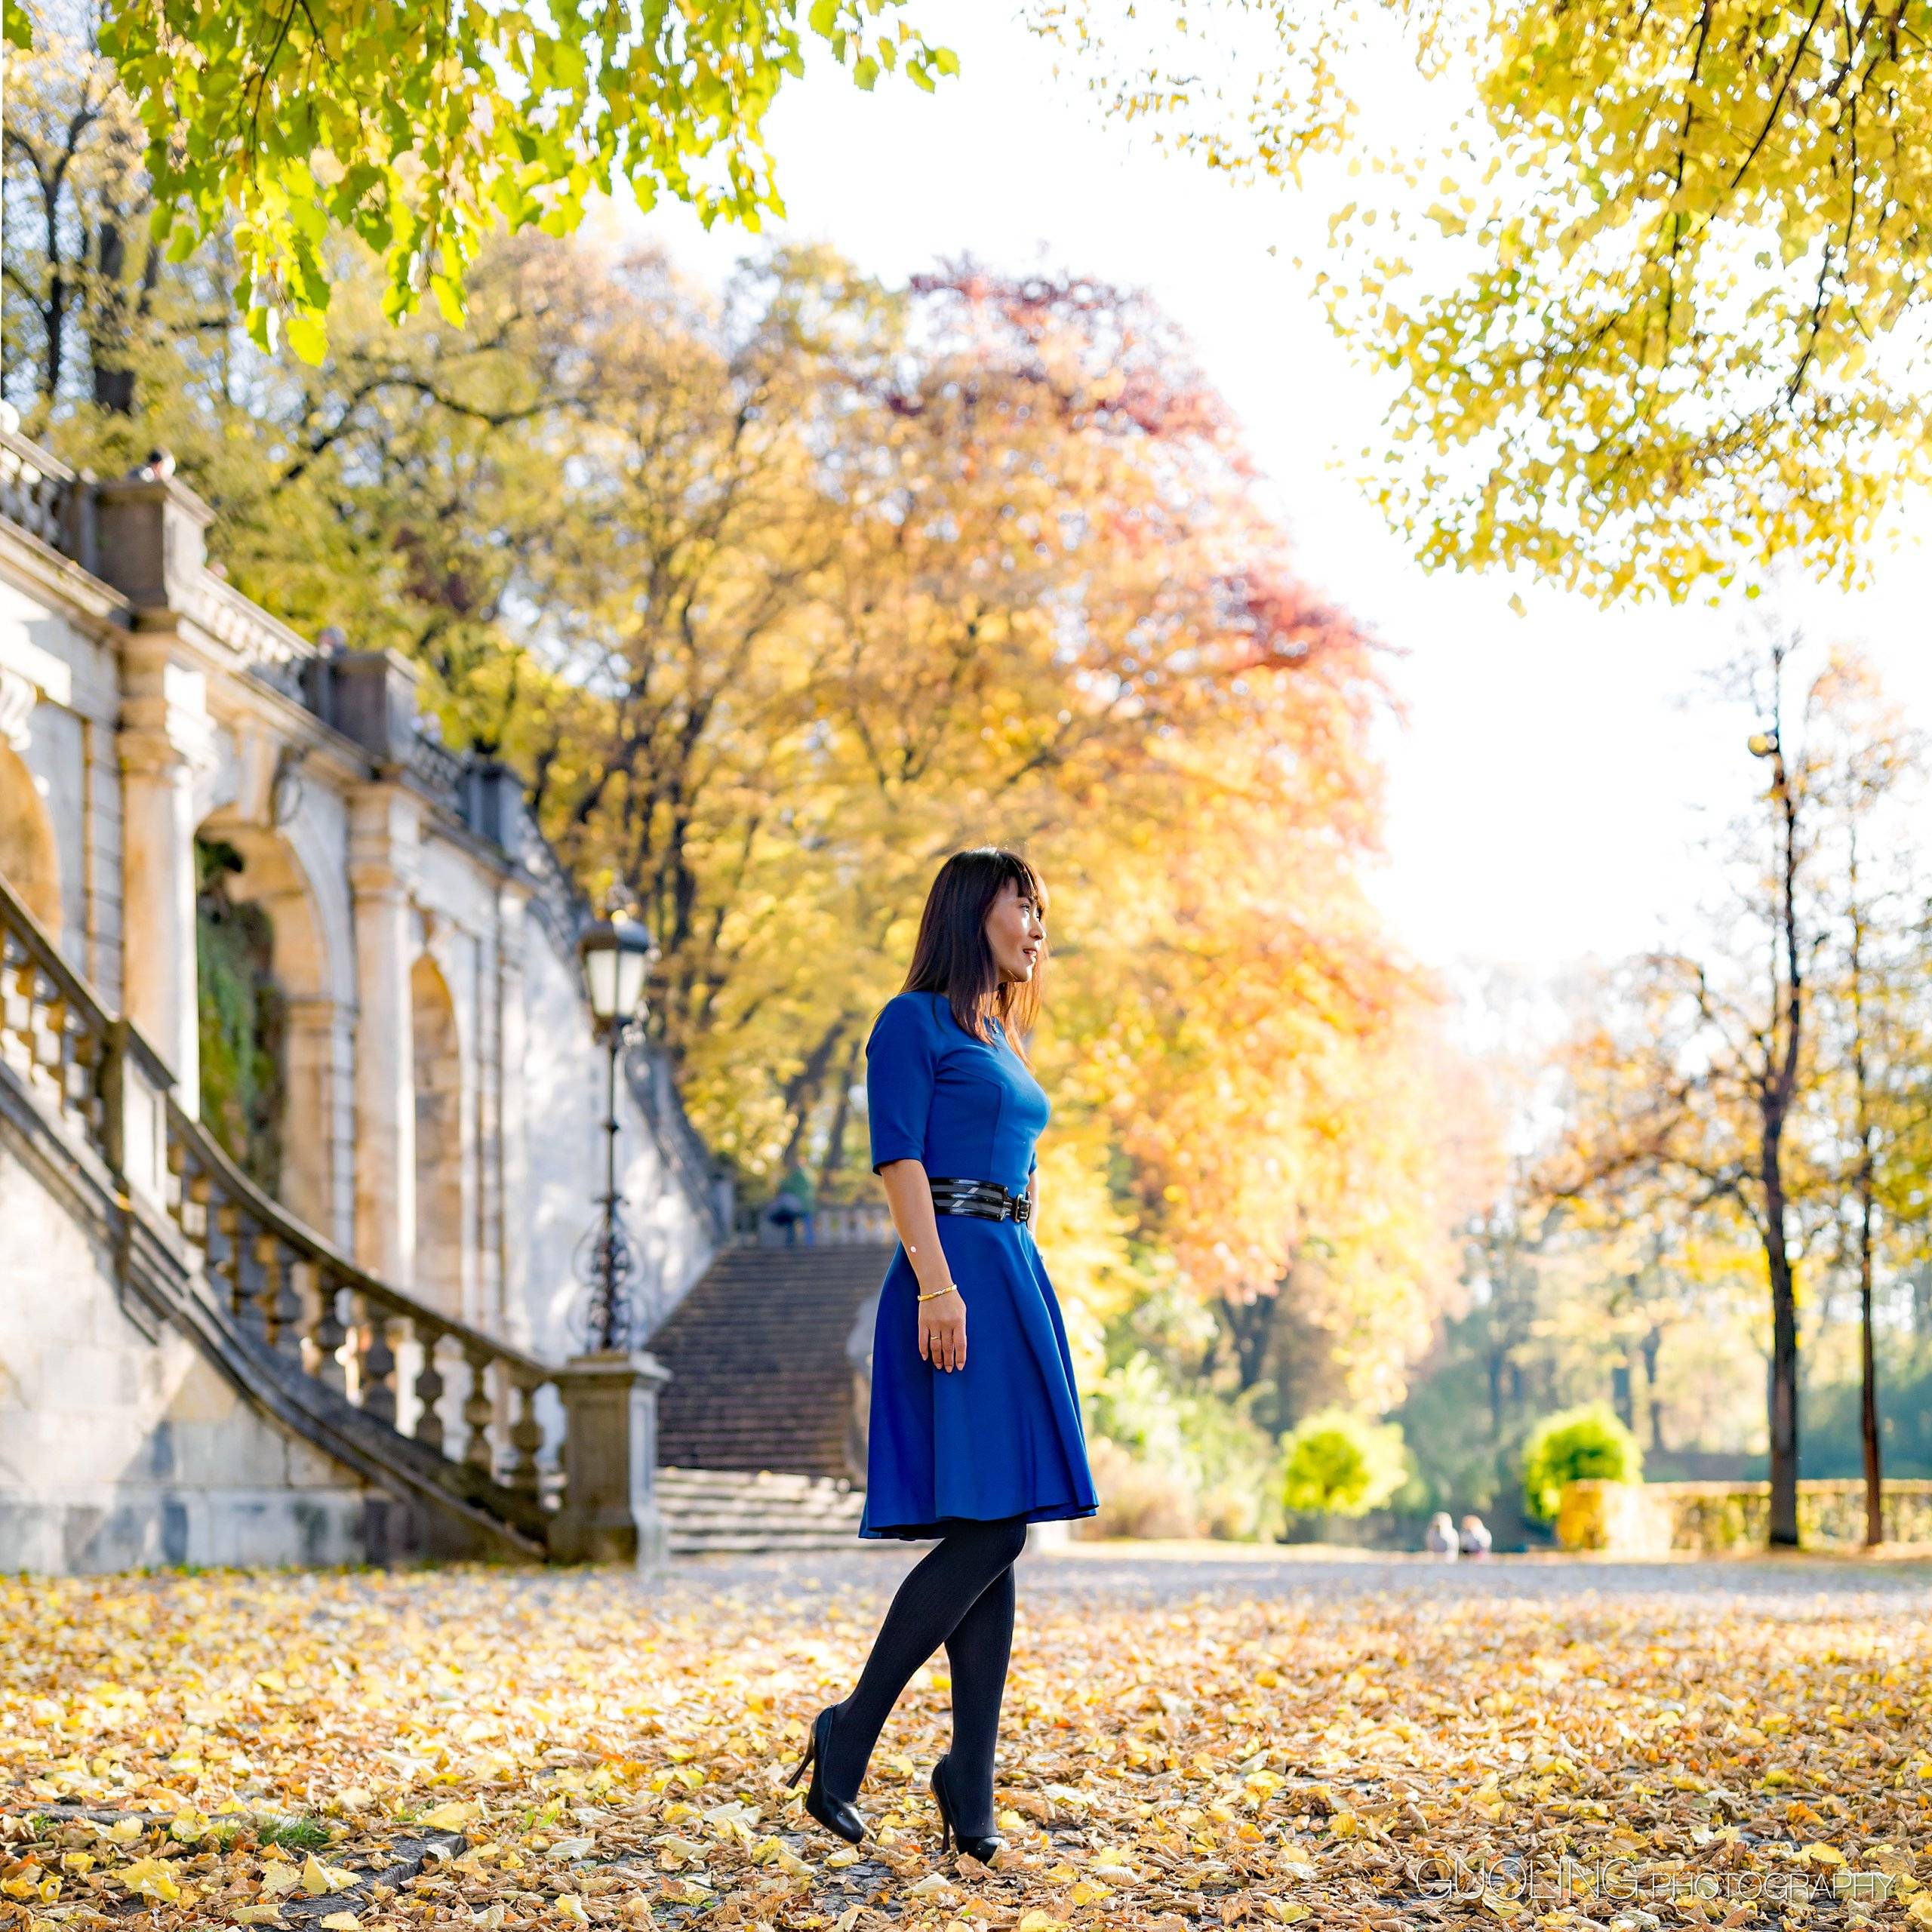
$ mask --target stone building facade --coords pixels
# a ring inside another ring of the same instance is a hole
[[[171,475],[78,480],[29,442],[0,432],[0,876],[104,1013],[124,1015],[171,1078],[173,1101],[190,1120],[201,1115],[204,909],[210,854],[219,854],[222,903],[245,909],[265,949],[275,1014],[272,1194],[322,1244],[428,1312],[411,1334],[491,1338],[544,1364],[572,1354],[577,1246],[590,1225],[601,1157],[602,1066],[574,955],[583,911],[528,819],[512,775],[445,748],[419,718],[411,669],[394,657],[318,645],[238,595],[207,561],[208,508]],[[18,1081],[0,1096],[0,1568],[83,1569],[143,1561],[316,1560],[352,1555],[365,1534],[368,1478],[263,1417],[240,1376],[131,1307],[109,1237],[63,1195],[63,1143],[45,1140]],[[661,1067],[633,1049],[620,1099],[624,1193],[648,1316],[674,1306],[730,1232],[731,1208]],[[32,1058],[17,978],[13,1049]]]

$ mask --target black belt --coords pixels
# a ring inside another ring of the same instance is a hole
[[[937,1213],[962,1215],[995,1220],[1010,1219],[1023,1223],[1029,1219],[1032,1204],[1029,1194],[1012,1194],[997,1183],[935,1177],[929,1180],[934,1208]]]

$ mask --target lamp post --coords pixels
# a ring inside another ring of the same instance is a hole
[[[644,987],[657,950],[645,928],[632,921],[617,918],[598,922],[583,934],[578,946],[592,1016],[606,1044],[605,1171],[600,1217],[578,1251],[577,1272],[589,1292],[586,1317],[586,1344],[594,1352],[606,1353],[630,1347],[632,1314],[627,1284],[636,1270],[638,1257],[623,1224],[617,1167],[617,1084],[618,1060],[630,1027],[644,1016]]]

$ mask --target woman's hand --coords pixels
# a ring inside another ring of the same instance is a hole
[[[918,1304],[918,1347],[921,1357],[936,1368],[948,1371],[963,1368],[966,1358],[966,1314],[964,1299],[955,1287],[951,1293]]]

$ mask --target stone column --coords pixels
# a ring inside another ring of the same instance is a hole
[[[624,1563],[648,1570],[660,1565],[664,1557],[664,1529],[655,1500],[657,1394],[669,1374],[654,1357],[643,1352],[615,1352],[574,1358],[555,1378],[566,1414],[565,1499],[550,1529],[549,1552],[558,1561]]]
[[[123,648],[123,703],[118,743],[123,792],[124,1010],[172,1072],[177,1100],[191,1116],[198,1113],[198,1030],[196,949],[194,779],[212,760],[212,732],[206,709],[205,675],[182,657],[171,638],[136,635]]]
[[[497,1251],[498,1313],[503,1332],[521,1347],[533,1349],[534,1327],[529,1235],[532,1212],[525,1065],[529,1034],[528,992],[525,966],[530,919],[527,894],[515,887],[506,886],[499,894],[495,1179],[498,1213],[491,1223]]]
[[[420,807],[403,787],[391,782],[359,787],[350,798],[349,875],[352,892],[356,962],[355,1241],[356,1260],[368,1271],[392,1285],[407,1289],[416,1243],[415,1107],[411,970],[418,949],[418,918],[411,901],[420,843]]]

